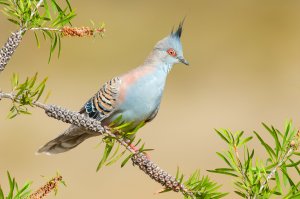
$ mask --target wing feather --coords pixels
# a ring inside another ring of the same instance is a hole
[[[106,118],[112,114],[116,108],[117,104],[117,99],[119,95],[120,86],[121,82],[120,78],[116,77],[111,80],[105,83],[101,89],[89,100],[88,101],[80,111],[80,113],[82,113],[86,112],[89,116],[89,117],[100,120],[100,121]]]

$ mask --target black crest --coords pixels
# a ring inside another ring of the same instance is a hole
[[[174,33],[174,27],[172,30],[171,35],[175,37],[180,38],[183,30],[183,26],[185,19],[185,17],[182,21],[182,23],[181,21],[176,31]]]

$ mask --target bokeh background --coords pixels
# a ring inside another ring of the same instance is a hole
[[[103,39],[81,38],[64,38],[61,59],[54,57],[48,65],[49,44],[43,41],[39,50],[36,46],[33,33],[27,34],[7,68],[0,76],[0,86],[5,92],[10,90],[10,78],[13,72],[18,73],[24,78],[38,72],[41,77],[49,76],[47,88],[53,92],[48,102],[61,105],[77,111],[87,99],[94,94],[103,83],[113,77],[141,64],[156,42],[168,34],[173,26],[178,24],[186,15],[182,39],[185,57],[191,62],[190,67],[176,64],[169,76],[160,111],[156,119],[137,134],[145,141],[147,147],[157,149],[150,153],[153,160],[168,171],[175,174],[177,166],[187,175],[200,168],[203,174],[207,174],[206,170],[224,166],[223,162],[216,156],[215,152],[224,150],[226,146],[214,132],[213,128],[227,128],[234,131],[245,130],[249,136],[253,130],[260,132],[264,138],[269,139],[261,125],[262,121],[282,129],[285,121],[292,119],[296,127],[299,127],[300,95],[300,1],[294,0],[225,0],[194,0],[178,1],[166,0],[140,1],[136,0],[124,1],[89,0],[85,1],[74,0],[70,1],[78,14],[73,23],[77,27],[91,25],[90,20],[106,23],[107,31]],[[152,194],[162,188],[137,169],[129,165],[120,170],[120,164],[105,168],[98,173],[95,172],[102,150],[96,147],[101,138],[89,139],[72,151],[56,156],[35,155],[35,150],[64,130],[68,125],[49,118],[40,110],[34,108],[32,116],[22,116],[12,120],[6,118],[11,103],[7,100],[1,100],[0,105],[0,183],[6,183],[6,170],[10,171],[21,182],[31,179],[34,183],[33,188],[40,186],[45,180],[41,175],[52,177],[57,170],[62,174],[68,186],[60,189],[57,198],[140,198],[151,199],[182,198],[179,194],[171,193],[160,195]],[[4,44],[9,34],[17,28],[0,15],[0,43]],[[232,180],[226,177],[209,174],[214,180],[224,184],[222,191],[232,191]],[[265,157],[264,151],[256,140],[250,145],[257,150],[258,157]],[[226,198],[238,198],[233,193]]]

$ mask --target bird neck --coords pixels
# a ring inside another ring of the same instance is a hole
[[[171,70],[173,66],[173,63],[168,63],[166,59],[165,60],[163,54],[157,51],[152,51],[148,57],[146,59],[143,65],[146,66],[151,66],[163,71],[167,75]]]

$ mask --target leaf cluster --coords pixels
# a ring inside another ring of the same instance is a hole
[[[9,187],[9,191],[6,195],[0,185],[0,199],[21,199],[28,198],[30,194],[31,190],[30,189],[31,182],[28,182],[24,184],[20,189],[18,185],[18,184],[15,179],[16,178],[12,178],[9,172],[7,172]]]
[[[184,183],[184,176],[180,171],[178,167],[177,171],[175,180],[176,179],[180,184],[184,184],[185,188],[189,191],[185,193],[183,193],[184,197],[184,199],[217,199],[225,197],[229,193],[223,193],[218,191],[218,189],[222,186],[214,182],[207,176],[201,176],[199,170],[196,170]],[[160,192],[161,193],[172,191],[173,190],[168,188]]]
[[[67,7],[63,8],[54,0],[0,0],[0,4],[4,4],[3,12],[8,18],[9,21],[19,26],[24,29],[29,29],[39,27],[49,27],[58,28],[63,26],[66,24],[70,23],[70,21],[75,15],[75,14],[68,0],[66,0]]]
[[[37,83],[37,79],[38,75],[37,73],[32,77],[31,78],[27,77],[26,80],[22,83],[20,83],[18,74],[13,74],[13,76],[11,80],[13,97],[12,106],[9,113],[9,118],[13,118],[20,114],[30,114],[29,110],[28,112],[28,107],[33,107],[33,103],[40,99],[45,89],[47,78],[45,78],[39,83]],[[50,97],[49,96],[49,92],[47,96],[46,98]]]
[[[223,193],[218,191],[218,189],[222,186],[220,185],[219,185],[215,182],[211,181],[209,177],[207,176],[201,176],[199,171],[195,171],[188,179],[184,184],[188,190],[189,190],[193,193],[193,197],[187,194],[186,193],[184,199],[218,199],[226,196],[229,193]]]
[[[133,147],[139,148],[138,151],[140,152],[144,152],[152,150],[153,149],[147,149],[145,148],[145,144],[141,144],[142,139],[140,139],[136,141],[135,136],[137,132],[144,124],[143,122],[138,125],[134,128],[132,128],[132,124],[131,122],[125,123],[121,122],[122,120],[122,116],[120,116],[114,121],[110,124],[110,128],[112,132],[112,134],[107,134],[102,138],[102,142],[105,144],[103,153],[100,162],[98,163],[97,170],[98,172],[105,164],[105,166],[109,166],[113,164],[123,157],[126,153],[127,152],[128,153],[126,149],[122,150],[120,148],[121,143],[118,141],[124,141],[122,142],[126,143],[126,147],[135,146]],[[121,162],[121,167],[124,167],[128,161],[128,160],[135,154],[131,153],[126,156],[126,158]]]
[[[228,144],[228,150],[222,153],[217,152],[217,155],[226,163],[227,167],[210,170],[210,172],[232,176],[234,177],[235,193],[243,198],[269,198],[275,195],[279,195],[284,198],[296,198],[300,196],[299,186],[300,182],[295,182],[295,177],[290,174],[289,169],[293,169],[299,176],[300,172],[299,167],[300,161],[293,160],[295,156],[300,156],[300,153],[296,152],[299,141],[299,136],[296,131],[292,126],[291,122],[288,122],[285,127],[284,131],[282,132],[272,126],[270,126],[263,124],[264,127],[271,136],[274,143],[270,146],[256,131],[254,134],[266,151],[268,155],[267,160],[254,159],[255,149],[250,150],[247,144],[253,137],[244,137],[244,132],[241,131],[234,133],[224,129],[216,130],[217,134]],[[240,158],[239,151],[242,147],[243,154],[243,158]],[[283,185],[289,192],[285,194],[283,190]]]
[[[34,30],[34,33],[38,48],[40,45],[39,37],[37,30],[39,30],[45,40],[49,38],[50,44],[50,49],[49,62],[53,52],[58,46],[58,56],[60,55],[61,49],[61,37],[60,28],[67,24],[71,25],[71,21],[76,15],[71,6],[69,0],[65,0],[66,4],[64,8],[58,4],[56,0],[0,0],[0,4],[4,4],[3,12],[8,18],[9,21],[17,25],[25,32],[30,29]]]

